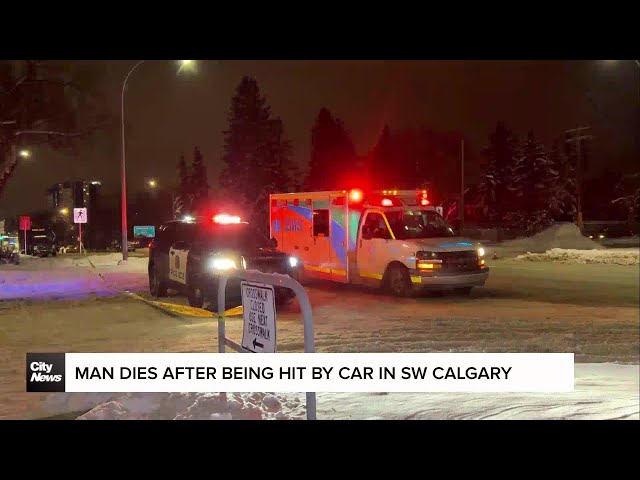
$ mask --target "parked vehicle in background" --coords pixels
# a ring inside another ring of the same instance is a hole
[[[60,247],[59,252],[60,253],[65,253],[63,254],[72,253],[79,253],[79,246],[76,242],[76,244],[70,244]]]
[[[20,262],[20,256],[16,249],[4,247],[0,250],[0,264],[13,264],[18,265]]]
[[[113,251],[117,252],[122,250],[121,244],[121,240],[114,240],[110,245],[108,248],[109,251]],[[128,240],[127,245],[128,243],[128,251],[130,252],[134,252],[137,250],[135,249],[139,247],[139,242],[135,240]]]
[[[45,239],[37,241],[28,247],[28,251],[30,255],[41,257],[46,257],[50,255],[56,257],[58,248],[55,243]]]
[[[34,256],[45,257],[50,255],[55,256],[58,250],[56,243],[56,237],[52,230],[48,228],[32,228],[29,232],[25,254]]]

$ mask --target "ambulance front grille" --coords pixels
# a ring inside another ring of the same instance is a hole
[[[480,269],[478,262],[478,256],[476,251],[472,250],[470,251],[448,252],[438,252],[438,258],[442,259],[442,271],[456,272],[465,271],[475,271]]]

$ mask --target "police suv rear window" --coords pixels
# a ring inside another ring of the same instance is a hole
[[[197,240],[201,241],[212,247],[219,248],[232,249],[251,250],[270,247],[270,241],[261,233],[249,225],[243,224],[238,225],[201,225],[198,229]]]

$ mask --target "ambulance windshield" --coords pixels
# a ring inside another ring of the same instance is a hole
[[[453,229],[437,212],[429,210],[404,210],[406,211],[384,212],[396,239],[402,240],[408,239],[452,237],[456,235]]]

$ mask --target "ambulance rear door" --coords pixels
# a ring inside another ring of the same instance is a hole
[[[348,279],[348,262],[347,257],[348,245],[347,243],[348,239],[346,211],[346,205],[347,197],[346,193],[332,194],[330,200],[330,247],[329,258],[331,274],[331,280],[342,283],[347,283]]]
[[[303,262],[306,274],[320,278],[331,280],[331,257],[330,197],[329,195],[317,195],[312,198],[311,224],[308,250],[303,257]]]

